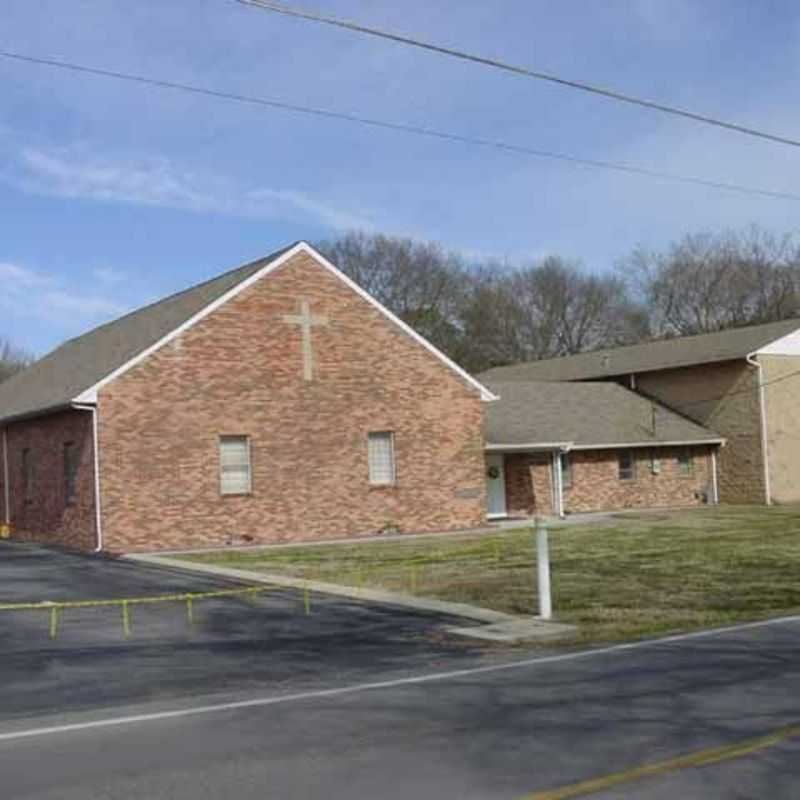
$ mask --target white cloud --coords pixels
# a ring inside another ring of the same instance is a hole
[[[49,282],[48,278],[34,271],[16,264],[5,262],[0,262],[0,284],[6,292],[15,293],[44,286]]]
[[[718,33],[723,24],[719,19],[715,20],[715,25],[708,25],[704,17],[704,11],[700,4],[692,3],[685,0],[670,0],[666,3],[662,0],[633,0],[628,7],[630,12],[650,39],[662,42],[685,42],[690,38],[710,38]]]
[[[25,147],[17,154],[16,169],[5,171],[5,179],[20,188],[31,193],[60,197],[161,207],[201,213],[211,213],[250,218],[294,220],[310,219],[332,229],[357,228],[373,228],[366,216],[338,208],[311,194],[302,191],[264,187],[244,188],[235,182],[207,172],[201,174],[180,168],[167,159],[129,160],[114,160],[85,155],[72,148],[49,149]]]
[[[117,316],[128,310],[124,304],[95,293],[74,291],[62,285],[61,281],[55,277],[17,264],[0,261],[0,308],[15,315],[52,321],[53,317],[62,317],[74,322],[77,316],[84,322],[92,322]]]
[[[125,272],[111,267],[99,267],[92,270],[92,274],[95,279],[104,284],[109,285],[117,284],[126,280],[127,276]]]
[[[303,192],[268,189],[257,189],[244,194],[245,203],[260,215],[272,218],[284,218],[307,215],[313,217],[326,226],[336,229],[358,228],[363,229],[373,229],[373,224],[360,216],[328,206],[311,196]]]

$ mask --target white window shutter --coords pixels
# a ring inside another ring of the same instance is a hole
[[[220,440],[220,489],[222,494],[247,494],[251,492],[251,471],[250,444],[247,436],[222,436]]]
[[[393,434],[389,432],[369,433],[368,441],[369,481],[373,484],[380,485],[393,484],[395,480],[395,464]]]

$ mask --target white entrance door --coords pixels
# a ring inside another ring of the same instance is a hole
[[[487,454],[486,458],[487,476],[488,518],[500,518],[507,516],[505,483],[504,474],[504,456],[500,454]]]

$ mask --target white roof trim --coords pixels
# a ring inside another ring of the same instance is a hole
[[[491,452],[504,451],[508,452],[515,451],[547,451],[560,450],[567,451],[573,448],[573,442],[553,442],[551,443],[508,444],[497,444],[491,443],[485,445],[485,450]]]
[[[780,355],[789,356],[800,355],[800,328],[764,346],[751,355]]]
[[[405,323],[349,278],[307,243],[302,241],[206,306],[175,329],[116,369],[73,399],[74,403],[96,403],[98,391],[108,384],[128,371],[246,289],[280,267],[293,257],[303,252],[311,256],[350,288],[373,306],[392,322],[446,365],[467,383],[479,392],[484,402],[490,402],[499,398]]]
[[[576,450],[619,449],[627,449],[653,447],[682,446],[717,445],[724,445],[727,441],[723,438],[711,438],[713,439],[695,440],[654,441],[646,442],[608,443],[597,444],[573,445],[571,449]]]

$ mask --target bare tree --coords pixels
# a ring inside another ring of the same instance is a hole
[[[617,277],[593,275],[582,270],[580,264],[552,256],[532,266],[516,272],[511,278],[512,289],[522,308],[531,358],[540,358],[571,354],[613,344],[621,344],[636,340],[642,336],[642,315],[628,298],[625,283]]]
[[[758,228],[752,227],[743,233],[727,232],[723,234],[702,233],[689,235],[660,253],[638,249],[624,261],[622,267],[632,280],[631,284],[639,299],[649,310],[652,329],[658,336],[685,335],[782,319],[796,315],[800,310],[800,249],[792,236],[777,237]]]
[[[579,264],[553,256],[527,267],[511,271],[494,261],[467,265],[462,257],[445,251],[438,245],[353,231],[335,241],[318,244],[319,249],[366,290],[465,368],[477,372],[492,366],[569,354],[593,348],[639,340],[646,331],[646,315],[630,301],[625,283],[617,277],[589,275]]]
[[[468,289],[464,295],[458,311],[458,327],[462,334],[459,361],[466,369],[476,372],[495,366],[503,365],[527,359],[530,349],[525,342],[525,322],[520,304],[515,296],[508,277],[497,264],[487,264],[472,273]]]
[[[33,357],[25,351],[12,345],[8,340],[0,338],[0,383],[26,367],[33,361]]]
[[[460,258],[455,254],[447,252],[436,244],[361,232],[349,232],[336,241],[318,243],[318,249],[352,279],[413,328],[447,353],[458,351],[461,344],[461,335],[457,327],[458,311],[468,284],[467,274]]]

